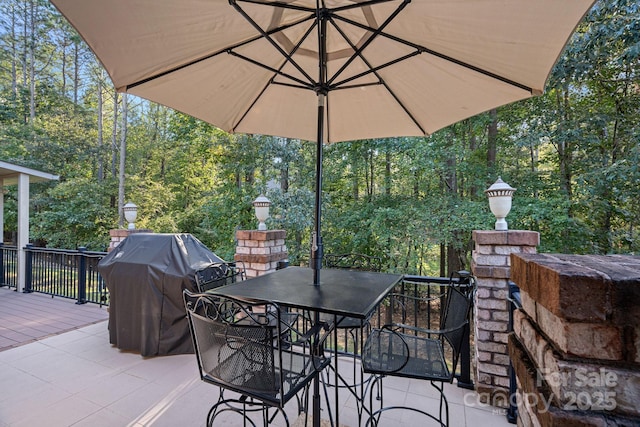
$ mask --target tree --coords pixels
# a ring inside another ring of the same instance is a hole
[[[517,189],[508,222],[511,229],[527,229],[541,232],[540,251],[585,253],[638,252],[640,135],[637,119],[640,107],[640,5],[632,0],[597,2],[561,56],[548,81],[545,95],[497,108],[421,138],[391,138],[345,142],[324,147],[323,229],[325,252],[356,252],[383,257],[386,270],[435,275],[470,267],[471,230],[492,228],[494,222],[483,191],[500,176]],[[138,226],[158,232],[191,232],[225,259],[233,256],[235,229],[256,227],[251,202],[262,192],[273,201],[269,226],[286,229],[291,264],[307,263],[313,219],[315,164],[315,142],[256,135],[229,135],[211,125],[131,95],[120,96],[82,40],[45,0],[5,0],[0,5],[0,159],[61,175],[61,182],[32,187],[34,236],[51,245],[107,247],[107,230],[121,224],[120,208],[129,199],[139,206]],[[7,189],[5,211],[12,210],[14,189]],[[13,227],[14,212],[6,212],[7,228]]]
[[[128,125],[127,121],[128,111],[128,99],[127,94],[124,94],[122,98],[122,124],[121,128],[119,153],[118,194],[118,210],[120,218],[119,221],[119,226],[122,227],[125,221],[123,208],[125,203],[124,201],[125,193],[125,175],[126,177],[125,168],[126,162],[127,140],[127,135]]]

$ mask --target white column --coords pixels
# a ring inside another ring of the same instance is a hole
[[[26,258],[24,248],[29,241],[29,175],[21,173],[18,178],[18,217],[17,232],[18,262],[18,284],[17,291],[22,292],[25,286],[26,268]]]

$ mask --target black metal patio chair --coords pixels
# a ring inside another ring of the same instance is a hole
[[[360,349],[361,343],[370,327],[368,319],[364,320],[355,318],[338,316],[333,341],[330,345],[336,353],[344,357],[352,358],[352,364],[351,379],[344,378],[341,373],[337,381],[333,379],[328,370],[325,380],[326,386],[348,389],[356,399],[359,418],[362,414],[365,386],[370,380],[369,376],[364,377],[359,364],[361,350]],[[329,268],[362,271],[379,272],[381,268],[381,260],[377,257],[356,253],[345,253],[343,254],[325,254],[324,259],[324,267]],[[320,313],[320,321],[331,324],[335,321],[334,316]]]
[[[205,292],[209,290],[245,279],[245,270],[243,264],[222,262],[220,263],[214,263],[210,264],[205,267],[195,271],[195,280],[197,288],[199,292]]]
[[[264,426],[270,424],[280,412],[288,427],[289,421],[284,409],[286,403],[303,391],[319,371],[328,366],[329,360],[320,355],[311,355],[306,347],[284,345],[280,337],[285,334],[286,322],[282,320],[280,307],[270,302],[250,302],[204,293],[194,294],[185,289],[184,299],[201,379],[205,382],[220,387],[220,395],[207,414],[207,426],[212,426],[216,417],[225,412],[240,414],[245,425],[257,425],[251,414],[259,413]],[[298,398],[298,413],[307,406]],[[234,397],[225,396],[225,391],[233,392]]]
[[[362,271],[368,271],[379,272],[381,268],[381,259],[378,257],[356,253],[348,253],[344,254],[328,254],[324,255],[324,263],[326,268],[335,268],[350,269]]]
[[[464,339],[468,339],[469,315],[473,300],[475,281],[471,276],[459,284],[448,285],[443,303],[439,296],[429,299],[428,303],[441,304],[439,330],[427,329],[400,323],[390,323],[372,330],[364,346],[362,357],[363,371],[375,375],[370,390],[370,417],[367,424],[377,425],[382,412],[394,409],[404,409],[420,413],[438,422],[442,426],[447,426],[449,422],[448,402],[444,393],[444,383],[451,383],[454,378]],[[437,416],[419,408],[398,406],[384,407],[382,379],[386,376],[393,376],[427,380],[440,394],[440,407]],[[377,384],[382,396],[376,396],[380,401],[380,408],[373,411],[373,389]],[[414,295],[392,295],[390,300],[414,299],[418,298]]]
[[[352,253],[335,255],[333,254],[325,254],[324,259],[325,267],[362,271],[379,272],[381,268],[381,260],[377,257],[362,254]],[[343,350],[339,350],[339,342],[332,343],[335,350],[340,353],[352,355],[357,358],[359,357],[362,321],[358,319],[347,317],[340,317],[336,326],[336,329],[344,332],[344,341]],[[330,323],[334,321],[332,316],[321,314],[321,320]],[[349,351],[350,347],[349,339],[350,337],[353,343],[352,351]]]

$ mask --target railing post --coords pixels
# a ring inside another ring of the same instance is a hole
[[[4,286],[5,284],[5,273],[4,252],[4,243],[0,241],[0,286]]]
[[[79,255],[78,278],[78,296],[76,304],[86,304],[86,278],[87,274],[86,267],[86,247],[82,246],[78,248]]]
[[[509,407],[506,415],[508,423],[517,424],[518,413],[517,402],[517,385],[514,367],[512,362],[510,359],[509,368],[510,379],[509,396]],[[509,315],[509,332],[512,333],[514,329],[514,310],[522,308],[520,289],[514,282],[509,281],[509,301],[511,301]]]
[[[460,354],[460,374],[457,380],[457,386],[461,388],[473,390],[475,387],[472,379],[471,378],[471,363],[470,328],[473,323],[473,308],[469,313],[469,321],[465,329]],[[473,279],[468,271],[463,270],[457,272],[460,277],[458,281],[459,285],[468,287],[467,292],[474,292],[474,284]]]
[[[474,384],[471,378],[471,369],[470,346],[470,327],[465,328],[464,335],[460,352],[460,374],[457,380],[457,386],[461,388],[473,390],[474,388]],[[467,324],[470,325],[471,323]]]
[[[23,292],[28,293],[34,292],[32,290],[32,285],[33,273],[32,269],[33,263],[33,254],[31,250],[33,248],[33,244],[27,243],[24,249],[25,255],[25,286]]]

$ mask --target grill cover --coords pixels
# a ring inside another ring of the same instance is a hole
[[[102,276],[110,293],[109,322],[110,343],[121,349],[140,352],[142,356],[194,353],[182,298],[183,289],[196,292],[194,272],[214,262],[224,262],[195,237],[190,234],[172,234],[136,233],[130,235],[98,263],[98,271]]]

